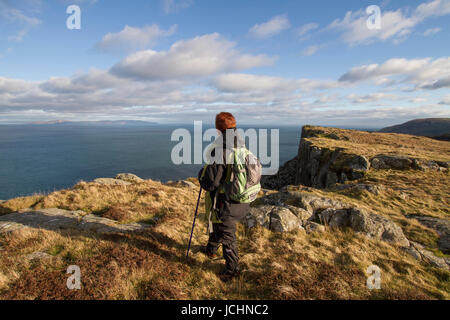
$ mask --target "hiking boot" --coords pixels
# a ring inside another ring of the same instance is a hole
[[[226,269],[222,271],[219,273],[219,277],[223,282],[227,282],[233,279],[234,278],[238,277],[242,274],[241,273],[239,268],[237,268],[233,271],[231,271]]]
[[[217,254],[213,253],[212,253],[209,251],[207,246],[200,246],[200,250],[198,250],[207,256],[207,257],[211,259],[215,259],[217,258]]]

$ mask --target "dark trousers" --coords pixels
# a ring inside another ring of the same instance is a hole
[[[231,203],[227,201],[223,201],[221,206],[220,219],[223,223],[213,223],[213,232],[210,234],[207,248],[210,253],[216,253],[220,244],[222,244],[223,256],[226,262],[226,270],[232,272],[237,271],[239,261],[238,250],[236,240],[236,223],[242,220],[247,214],[250,208],[249,204],[245,204]]]

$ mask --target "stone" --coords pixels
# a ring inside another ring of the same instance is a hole
[[[34,252],[32,253],[27,255],[26,258],[30,261],[48,260],[52,260],[54,257],[51,255],[44,252]]]
[[[250,210],[245,219],[245,223],[248,228],[252,228],[258,225],[264,227],[269,228],[270,222],[270,216],[269,216],[274,207],[275,206],[269,205],[261,205],[263,206],[251,207]]]
[[[400,227],[390,220],[384,217],[361,209],[352,208],[348,210],[349,218],[349,225],[354,231],[362,233],[371,238],[377,239],[392,243],[401,247],[409,247],[410,244]]]
[[[186,187],[194,189],[198,187],[192,182],[187,180],[180,180],[182,181],[177,181],[184,187]]]
[[[289,232],[298,229],[303,229],[301,220],[296,216],[292,212],[292,211],[287,208],[281,207],[274,207],[270,214],[270,230],[277,232]]]
[[[448,270],[450,270],[450,268],[447,260],[443,258],[435,256],[433,253],[425,249],[421,244],[411,241],[410,243],[410,247],[406,249],[407,252],[411,254],[414,258],[420,261],[422,261],[436,267]]]
[[[119,179],[109,178],[98,178],[93,181],[96,183],[102,185],[120,185],[124,186],[131,185],[131,183],[130,182]]]
[[[29,228],[36,229],[43,229],[55,231],[63,229],[68,229],[85,230],[100,233],[119,233],[143,230],[149,226],[137,223],[125,224],[120,224],[113,220],[96,216],[91,214],[84,216],[84,211],[70,211],[54,208],[52,209],[44,209],[38,210],[26,209],[18,212],[0,216],[0,234],[18,231]]]
[[[307,233],[321,232],[325,232],[326,230],[326,229],[323,225],[310,221],[308,221],[305,226],[305,229]]]
[[[299,218],[303,225],[311,218],[313,214],[312,211],[305,210],[305,209],[290,205],[286,205],[286,206],[295,216]]]
[[[446,254],[450,254],[450,220],[446,219],[441,219],[427,216],[413,215],[409,215],[406,217],[416,219],[422,224],[429,228],[436,230],[439,236],[438,246],[440,251]]]
[[[125,181],[132,183],[140,183],[146,181],[142,179],[141,178],[134,174],[128,173],[120,173],[114,178],[117,179]]]
[[[385,155],[381,154],[376,156],[371,160],[371,166],[375,169],[387,169],[406,170],[412,168],[413,164],[413,161],[407,157],[401,156]]]
[[[323,224],[327,225],[332,228],[341,228],[348,227],[350,224],[348,211],[344,209],[340,209],[336,210],[330,208],[323,211],[319,214],[319,217]]]

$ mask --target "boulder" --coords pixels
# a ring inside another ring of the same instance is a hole
[[[251,207],[250,210],[245,219],[245,223],[248,228],[252,228],[258,225],[268,228],[269,228],[270,222],[270,218],[269,216],[274,206],[270,205],[261,205],[263,206]]]
[[[303,226],[313,215],[312,211],[309,211],[302,208],[290,205],[286,205],[286,209],[287,208],[298,218],[299,218]]]
[[[446,219],[441,219],[433,217],[416,215],[409,215],[406,217],[416,219],[422,224],[429,228],[436,230],[439,236],[438,246],[441,251],[446,254],[450,254],[450,220]]]
[[[132,183],[140,183],[146,181],[142,179],[141,178],[134,174],[128,173],[120,173],[114,178],[117,179]]]
[[[361,209],[352,208],[348,210],[349,218],[349,225],[354,231],[362,233],[371,238],[377,239],[392,243],[401,247],[409,247],[409,242],[400,227],[390,220],[384,217]]]
[[[431,252],[425,249],[421,244],[411,241],[410,242],[410,246],[404,250],[410,254],[417,260],[422,261],[435,267],[441,268],[443,269],[450,270],[450,267],[448,261],[444,258],[438,257],[436,256]]]
[[[44,261],[53,260],[54,258],[53,256],[44,252],[34,252],[32,253],[27,255],[26,258],[27,260],[32,261]]]
[[[407,157],[401,156],[386,155],[380,154],[371,159],[371,166],[375,169],[387,169],[406,170],[411,168],[413,164],[413,161]]]
[[[281,207],[274,207],[270,214],[270,230],[277,232],[288,232],[299,229],[303,229],[302,226],[302,221],[287,208]]]
[[[182,181],[177,181],[184,187],[190,188],[194,189],[198,187],[192,182],[187,180],[180,180]]]
[[[271,230],[275,232],[289,232],[298,229],[303,229],[302,224],[302,220],[293,213],[292,211],[285,207],[280,206],[264,205],[260,205],[262,206],[251,207],[249,214],[246,216],[245,223],[248,228],[252,228],[258,225],[266,228]]]
[[[308,221],[305,225],[305,229],[307,233],[321,232],[325,232],[326,230],[326,229],[323,225],[310,221]]]
[[[119,185],[126,186],[131,184],[130,182],[119,179],[109,178],[98,178],[93,181],[96,183],[102,185]]]

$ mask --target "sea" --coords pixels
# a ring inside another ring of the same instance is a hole
[[[119,173],[133,173],[144,179],[158,180],[164,182],[195,177],[202,166],[201,164],[174,164],[171,157],[172,149],[181,141],[171,141],[173,130],[183,128],[193,133],[193,125],[109,125],[80,125],[74,124],[12,125],[0,125],[0,200],[35,194],[45,194],[62,189],[70,188],[80,181],[91,181],[100,177],[114,177]],[[279,129],[279,164],[281,165],[296,156],[301,135],[301,126],[283,126],[279,127],[254,127],[259,133],[259,129],[267,129],[270,143],[270,134],[273,129]],[[251,127],[241,127],[245,130]],[[205,146],[210,142],[204,142]],[[209,129],[205,126],[203,130]]]

